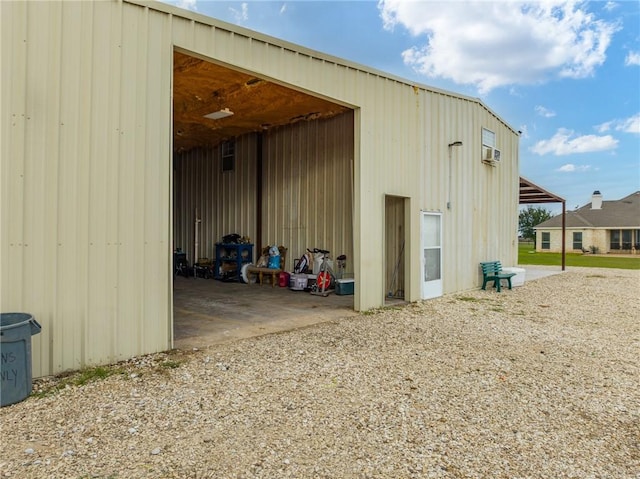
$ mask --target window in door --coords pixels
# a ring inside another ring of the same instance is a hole
[[[422,246],[423,250],[422,265],[422,298],[427,299],[442,296],[443,292],[442,267],[442,217],[441,213],[431,212],[423,212],[422,231]]]

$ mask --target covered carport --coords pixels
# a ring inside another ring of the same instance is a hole
[[[566,267],[566,249],[565,245],[566,227],[566,200],[557,195],[554,194],[535,184],[529,180],[521,176],[519,182],[519,205],[535,204],[562,203],[562,237],[561,268],[563,272]]]

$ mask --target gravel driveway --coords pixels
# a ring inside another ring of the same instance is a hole
[[[579,269],[532,281],[510,291],[472,291],[393,309],[387,309],[289,332],[234,342],[196,351],[180,351],[137,358],[110,369],[111,376],[79,385],[80,377],[35,380],[37,395],[1,410],[0,476],[20,478],[565,478],[640,478],[640,271]]]

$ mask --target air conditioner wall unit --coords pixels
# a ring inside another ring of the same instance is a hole
[[[501,157],[501,153],[500,150],[496,149],[493,149],[493,155],[492,159],[497,162],[500,161]]]
[[[493,153],[494,149],[490,147],[486,147],[485,154],[484,158],[482,159],[485,161],[493,161]]]

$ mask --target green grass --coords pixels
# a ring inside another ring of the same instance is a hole
[[[160,363],[161,368],[171,369],[175,369],[179,367],[183,362],[184,361],[165,360],[164,362]]]
[[[640,255],[629,255],[628,257],[599,255],[567,253],[565,259],[566,266],[571,266],[601,268],[630,269],[640,269]],[[554,265],[561,266],[562,262],[561,253],[536,252],[534,243],[519,243],[518,263],[521,265]]]
[[[50,395],[69,386],[82,386],[92,382],[104,379],[114,375],[125,374],[124,370],[117,366],[98,366],[75,371],[71,371],[66,373],[62,373],[57,376],[57,380],[50,385],[33,392],[31,396],[42,398]]]
[[[481,298],[478,298],[465,296],[457,296],[456,299],[460,301],[473,302],[478,302],[485,301]]]

